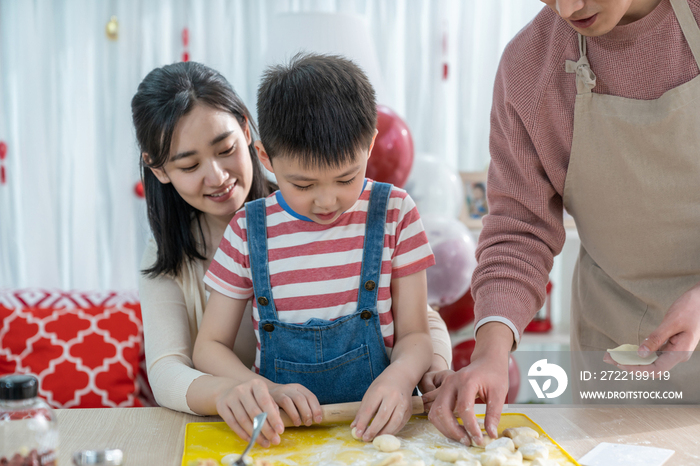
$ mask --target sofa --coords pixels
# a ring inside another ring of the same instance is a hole
[[[156,406],[146,377],[140,304],[137,292],[89,292],[31,289],[0,289],[0,376],[10,374],[31,374],[36,376],[40,383],[39,395],[55,408],[131,407]]]

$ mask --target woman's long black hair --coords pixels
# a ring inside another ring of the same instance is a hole
[[[246,201],[261,198],[271,193],[275,188],[265,177],[259,164],[253,142],[257,130],[245,105],[226,79],[215,70],[196,62],[181,62],[154,69],[141,82],[131,102],[133,121],[141,153],[148,153],[148,164],[139,157],[149,222],[157,245],[157,261],[150,267],[141,272],[154,278],[162,274],[178,276],[185,261],[204,260],[205,249],[200,211],[184,201],[171,183],[163,184],[155,176],[149,168],[160,168],[168,161],[173,132],[178,121],[192,109],[197,102],[213,108],[231,113],[243,128],[249,124],[252,137],[248,147],[253,164],[253,181]],[[199,240],[193,233],[193,221],[199,234]]]

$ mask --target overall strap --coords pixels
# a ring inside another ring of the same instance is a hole
[[[579,51],[580,56],[578,61],[566,60],[565,65],[565,69],[567,73],[576,73],[576,78],[577,94],[590,94],[592,89],[596,84],[596,77],[591,68],[587,56],[586,38],[580,34],[577,34]]]
[[[265,197],[245,204],[247,228],[247,239],[251,268],[253,277],[254,297],[257,301],[257,307],[259,314],[260,320],[277,320],[277,315],[272,296],[268,264],[268,252],[266,232],[266,210]]]
[[[372,185],[370,196],[367,216],[359,294],[358,299],[358,310],[371,309],[376,307],[379,280],[381,271],[384,242],[387,207],[392,185],[375,181]]]
[[[700,68],[700,29],[690,8],[687,0],[671,0],[671,4],[677,19],[681,27],[683,33],[689,45],[698,66]]]

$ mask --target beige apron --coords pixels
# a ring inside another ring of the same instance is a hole
[[[579,36],[580,59],[576,62],[566,61],[567,72],[576,73],[577,90],[572,148],[564,192],[564,206],[575,219],[581,241],[581,248],[573,279],[571,311],[571,351],[604,350],[626,343],[639,345],[661,322],[667,310],[676,299],[700,281],[700,76],[663,94],[659,99],[646,101],[592,93],[596,78],[586,59],[585,37]],[[700,31],[686,0],[670,0],[695,59],[700,67]]]

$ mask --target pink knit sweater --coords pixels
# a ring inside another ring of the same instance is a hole
[[[485,216],[477,250],[478,265],[472,281],[477,325],[481,319],[497,315],[510,320],[521,335],[524,328],[544,302],[545,288],[555,255],[561,251],[565,238],[562,222],[562,199],[572,143],[576,90],[575,75],[565,73],[565,60],[577,60],[579,56],[576,32],[547,6],[511,42],[504,51],[496,78],[491,119],[490,151],[491,161],[488,177],[489,215]],[[643,100],[657,99],[665,92],[694,78],[700,73],[668,0],[662,0],[658,7],[641,20],[615,28],[603,37],[587,38],[588,58],[598,81],[592,92]],[[700,20],[700,0],[688,0],[696,21]]]

